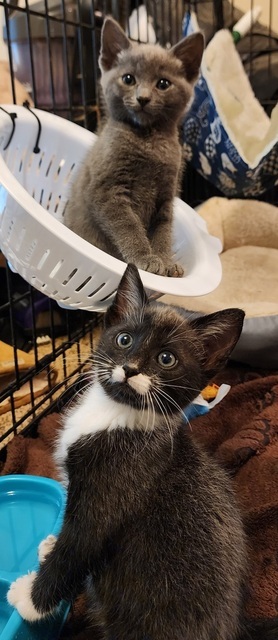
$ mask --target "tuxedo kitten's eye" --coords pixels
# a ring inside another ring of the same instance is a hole
[[[133,75],[129,74],[124,74],[122,77],[122,79],[123,83],[130,86],[135,84],[136,82],[135,77]]]
[[[157,82],[156,87],[161,90],[163,90],[162,91],[167,89],[171,86],[171,82],[167,79],[166,78],[162,78]]]
[[[165,368],[169,368],[173,367],[177,363],[177,359],[174,354],[169,351],[163,351],[158,355],[157,359],[159,364]]]
[[[133,339],[131,335],[127,333],[120,333],[116,338],[116,342],[118,346],[124,349],[130,347],[133,342]]]

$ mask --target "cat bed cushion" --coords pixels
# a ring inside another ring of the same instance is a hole
[[[224,29],[217,32],[205,49],[201,70],[201,75],[195,87],[194,100],[186,115],[183,125],[184,156],[203,177],[207,179],[225,195],[229,197],[255,197],[269,190],[277,183],[278,167],[278,104],[273,110],[269,119],[253,92],[230,32]],[[198,28],[192,19],[186,25],[184,30],[186,35]]]
[[[251,85],[257,99],[264,104],[265,111],[270,115],[275,100],[278,96],[278,60],[277,33],[271,31],[269,27],[257,21],[253,28],[253,33],[249,32],[237,43],[236,47],[241,57],[243,65],[250,80]],[[217,12],[217,21],[215,18],[215,7],[213,2],[198,2],[197,9],[198,23],[199,27],[204,34],[206,42],[209,42],[219,28],[232,29],[237,21],[245,14],[234,6],[233,0],[222,0],[222,12]],[[189,10],[185,15],[184,24],[184,28],[187,29],[187,24],[191,19],[191,14]],[[249,7],[245,6],[246,11]]]
[[[232,355],[233,359],[247,364],[264,367],[278,368],[278,208],[263,202],[248,200],[238,200],[215,197],[209,200],[199,209],[199,213],[206,222],[209,232],[220,239],[223,247],[221,255],[223,274],[221,283],[215,291],[205,296],[200,296],[193,299],[186,297],[163,296],[162,301],[179,305],[191,311],[209,313],[229,307],[238,307],[244,309],[246,316],[241,337]]]

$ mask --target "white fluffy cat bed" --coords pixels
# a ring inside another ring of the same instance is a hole
[[[63,216],[71,184],[76,172],[89,148],[96,139],[95,135],[68,121],[44,111],[11,105],[3,105],[5,111],[0,111],[0,248],[15,270],[26,280],[36,288],[64,306],[95,311],[104,311],[113,297],[126,266],[123,262],[94,247],[62,224]],[[183,265],[186,274],[180,278],[171,278],[140,271],[144,285],[150,292],[192,296],[206,294],[219,284],[221,277],[221,265],[219,257],[220,241],[208,234],[205,223],[197,213],[176,197],[174,207],[173,255],[175,259]],[[16,116],[11,120],[10,113]]]
[[[227,197],[258,197],[276,185],[278,166],[278,103],[273,109],[270,118],[265,112],[253,91],[238,51],[230,32],[224,29],[216,32],[205,49],[203,57],[200,76],[195,87],[194,99],[186,114],[183,127],[183,134],[185,158],[210,182]],[[191,13],[191,19],[187,22],[185,34],[199,28]],[[266,72],[265,83],[269,81]]]
[[[172,296],[163,296],[162,301],[178,304],[190,310],[208,313],[229,307],[239,307],[245,309],[246,317],[242,335],[233,354],[233,358],[252,365],[278,368],[278,208],[263,202],[248,200],[229,200],[225,198],[211,198],[200,208],[199,213],[205,221],[210,232],[221,240],[223,247],[221,258],[223,273],[222,280],[217,289],[203,297],[177,299]]]

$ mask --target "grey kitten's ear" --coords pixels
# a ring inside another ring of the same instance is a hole
[[[131,45],[129,40],[120,26],[113,18],[107,17],[104,22],[101,35],[101,48],[99,60],[99,64],[102,71],[107,71],[111,69],[116,62],[118,54],[124,49],[128,49]]]
[[[146,305],[148,300],[136,266],[132,264],[128,264],[120,282],[115,298],[105,315],[105,326],[108,327],[115,324],[126,322],[132,323],[134,321],[139,322],[142,317],[145,305]]]
[[[214,375],[214,373],[224,366],[236,344],[240,336],[242,329],[245,313],[241,309],[231,308],[194,319],[190,323],[193,328],[196,329],[203,346],[202,364],[207,374],[208,379]]]
[[[174,55],[182,61],[185,72],[186,79],[190,82],[193,82],[197,79],[201,63],[203,53],[204,49],[204,38],[201,32],[197,32],[185,38],[172,47],[170,51]]]

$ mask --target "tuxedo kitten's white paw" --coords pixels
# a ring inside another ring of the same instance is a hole
[[[47,555],[51,552],[55,545],[57,539],[55,535],[50,534],[43,540],[41,542],[38,547],[38,558],[40,563],[42,563],[45,559]]]
[[[41,613],[37,611],[33,604],[31,597],[31,592],[32,586],[36,576],[36,572],[33,571],[28,574],[24,576],[20,577],[12,583],[7,594],[7,599],[10,605],[16,608],[20,615],[26,620],[32,622],[37,621],[44,617]]]

